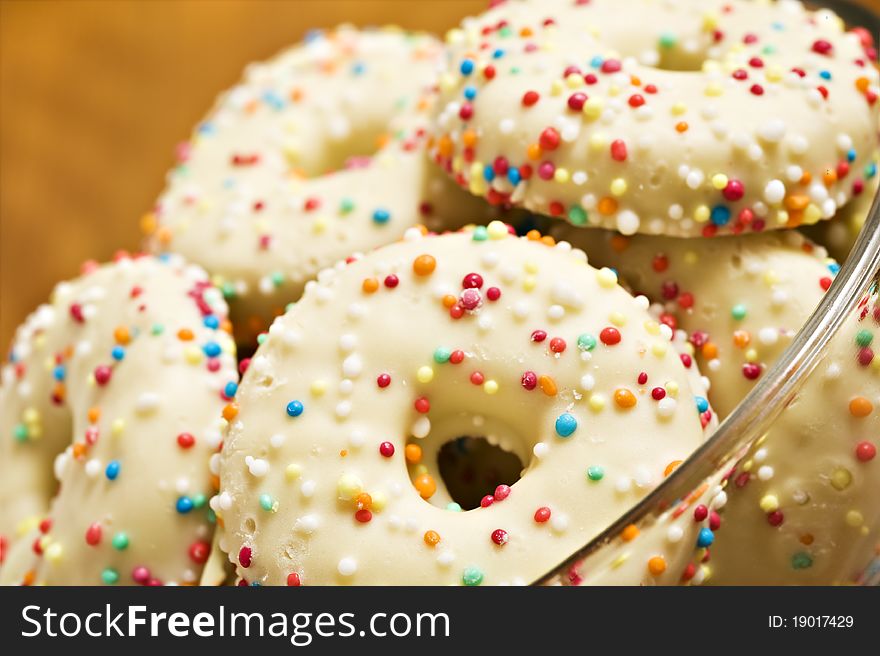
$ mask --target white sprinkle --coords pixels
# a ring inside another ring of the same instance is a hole
[[[352,403],[347,400],[343,400],[336,405],[335,412],[338,418],[342,419],[347,418],[351,414],[352,408]]]
[[[348,378],[356,378],[361,374],[363,367],[363,363],[361,357],[357,354],[350,354],[343,362],[342,367],[343,375]]]
[[[269,464],[266,460],[258,458],[254,458],[251,456],[246,456],[245,463],[251,475],[259,478],[265,476],[269,470]]]
[[[430,433],[431,427],[431,422],[427,416],[421,416],[412,424],[411,433],[416,439],[423,439]]]
[[[775,179],[768,182],[764,190],[764,199],[769,203],[774,205],[779,203],[784,199],[786,190],[784,183],[781,180]]]
[[[565,310],[563,306],[556,304],[552,304],[548,309],[547,315],[550,320],[558,320],[562,319],[565,315]]]
[[[704,181],[705,177],[702,171],[698,169],[692,169],[687,175],[685,181],[687,186],[691,189],[695,190],[699,188]]]
[[[558,533],[565,532],[569,526],[569,517],[563,513],[554,513],[551,517],[550,522],[552,530]]]
[[[637,233],[640,223],[640,217],[631,210],[624,210],[618,213],[616,222],[618,231],[625,235],[631,235]]]
[[[779,143],[783,138],[786,131],[786,125],[784,121],[777,119],[772,119],[758,129],[758,136],[767,143]]]
[[[674,414],[677,404],[676,400],[668,396],[666,396],[657,403],[657,414],[661,417],[666,418],[670,417]]]
[[[339,340],[339,347],[342,352],[346,353],[350,353],[355,347],[357,343],[357,339],[355,335],[349,333],[341,336]]]
[[[620,493],[624,493],[630,490],[632,485],[631,478],[624,476],[618,478],[615,482],[615,490]]]
[[[86,475],[90,478],[96,478],[100,474],[101,470],[101,462],[97,459],[90,459],[85,466],[85,471]]]
[[[683,535],[683,530],[680,526],[674,525],[669,527],[666,538],[668,542],[673,543],[678,543],[682,539]]]
[[[277,433],[270,437],[270,444],[273,448],[277,449],[281,447],[284,443],[286,438],[283,434]]]
[[[587,392],[589,392],[593,390],[595,386],[595,378],[590,373],[582,375],[580,382],[581,389]]]
[[[357,570],[357,563],[355,559],[350,557],[345,557],[340,560],[337,568],[339,573],[343,576],[350,576],[354,574]]]
[[[304,534],[309,535],[315,532],[320,524],[320,519],[318,515],[314,514],[307,514],[297,519],[294,525],[294,531]]]
[[[146,392],[139,396],[136,403],[135,409],[138,414],[143,415],[149,414],[155,411],[159,405],[159,397],[156,393]]]
[[[768,481],[773,478],[775,472],[772,466],[764,465],[759,468],[757,473],[758,477],[762,481]]]
[[[779,338],[779,333],[777,329],[770,327],[764,327],[759,330],[758,334],[758,338],[761,344],[768,346],[771,346],[777,343]]]
[[[455,559],[455,555],[453,551],[449,550],[445,550],[440,553],[437,558],[437,563],[442,566],[446,567],[451,565]]]
[[[545,457],[549,451],[549,446],[543,442],[539,442],[534,445],[533,449],[533,453],[536,458],[541,459]]]
[[[300,489],[301,495],[306,498],[311,498],[314,494],[316,487],[316,482],[313,480],[306,480],[301,484]]]

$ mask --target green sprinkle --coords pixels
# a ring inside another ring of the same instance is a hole
[[[792,557],[791,562],[793,569],[799,570],[800,569],[806,569],[812,566],[813,560],[811,556],[804,552],[798,552]]]
[[[604,469],[600,466],[590,466],[587,471],[587,476],[590,480],[595,482],[601,480],[604,476]]]
[[[129,545],[129,539],[126,533],[122,532],[115,534],[112,540],[112,544],[113,548],[119,551],[125,550]]]
[[[456,502],[451,502],[446,505],[446,510],[454,512],[462,512],[462,507]]]
[[[281,286],[284,282],[284,277],[283,273],[279,272],[273,272],[270,277],[272,283],[276,288]]]
[[[746,305],[741,304],[736,304],[731,310],[731,314],[734,319],[738,321],[744,319],[747,313]]]
[[[481,584],[484,578],[483,572],[478,567],[467,567],[462,574],[462,581],[465,586],[477,586]]]
[[[24,424],[20,423],[16,424],[13,430],[14,439],[18,442],[25,442],[28,438],[28,429]]]
[[[216,514],[213,510],[209,508],[206,513],[207,521],[211,524],[215,524],[217,519]]]
[[[503,26],[498,32],[498,34],[502,37],[510,37],[513,33],[510,27],[508,26]]]
[[[488,238],[488,232],[486,226],[478,226],[473,230],[472,241],[486,241]]]
[[[856,344],[861,347],[866,347],[870,345],[873,339],[873,334],[864,328],[857,333],[856,338]]]
[[[340,214],[344,215],[348,214],[355,208],[355,204],[353,200],[349,198],[343,198],[340,203],[339,212]]]
[[[663,33],[659,39],[659,46],[666,49],[670,49],[676,46],[678,39],[674,34],[670,33]]]
[[[443,347],[439,347],[435,349],[433,356],[434,361],[441,364],[448,362],[451,355],[450,349]]]
[[[263,343],[267,338],[267,334],[266,333],[262,333],[257,336],[257,341],[258,345],[262,345]]]
[[[271,512],[276,512],[278,508],[278,502],[274,500],[272,496],[268,494],[262,494],[259,499],[260,506],[264,511]]]
[[[155,336],[160,335],[164,333],[164,325],[159,323],[151,325],[151,334]]]
[[[237,296],[236,292],[232,283],[227,282],[222,284],[221,291],[225,299],[232,299]]]
[[[568,214],[568,218],[571,223],[578,226],[587,224],[588,216],[585,210],[581,207],[577,205],[570,208]]]
[[[586,333],[579,335],[577,339],[577,344],[578,348],[582,351],[589,351],[593,350],[597,346],[597,340],[593,335]]]
[[[773,54],[777,52],[777,48],[775,46],[771,45],[767,45],[762,48],[761,52],[765,55],[769,55]]]
[[[102,571],[101,577],[104,584],[108,585],[112,585],[118,582],[119,578],[119,574],[115,569],[111,568],[107,568]]]
[[[197,509],[205,506],[207,501],[207,497],[203,494],[195,494],[191,499],[193,504],[193,508]]]

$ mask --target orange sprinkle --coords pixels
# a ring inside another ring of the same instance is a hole
[[[178,338],[182,341],[190,341],[194,339],[193,331],[187,328],[184,328],[179,330],[177,334]]]
[[[410,443],[405,446],[405,458],[407,462],[411,464],[415,464],[421,461],[422,457],[422,450],[420,446],[414,443]]]
[[[523,27],[520,31],[520,36],[523,37],[529,37],[533,35],[533,30],[529,27]]]
[[[97,407],[91,407],[88,411],[88,419],[89,423],[94,424],[100,419],[100,409]]]
[[[222,414],[223,418],[228,421],[232,421],[236,417],[238,413],[238,407],[235,403],[231,403],[226,405],[223,409]]]
[[[689,128],[689,124],[687,122],[681,121],[681,122],[676,123],[675,128],[677,132],[682,133],[686,132]]]
[[[526,152],[528,159],[535,161],[541,158],[542,153],[542,149],[538,143],[533,143],[528,145]]]
[[[617,406],[623,409],[628,409],[633,407],[637,404],[637,400],[633,393],[628,389],[624,388],[618,388],[614,394],[614,400]]]
[[[631,75],[631,82],[632,86],[638,87],[641,86],[641,82],[640,78],[634,75]]]
[[[220,480],[219,476],[215,474],[210,474],[210,482],[213,490],[219,491],[220,487]]]
[[[291,90],[289,97],[291,101],[295,102],[299,102],[304,97],[304,93],[302,88],[296,87]]]
[[[633,540],[638,536],[640,532],[638,528],[635,524],[631,524],[626,526],[621,533],[621,537],[624,541],[629,542]]]
[[[64,383],[59,382],[54,385],[53,390],[53,396],[63,401],[66,395],[66,389]]]
[[[555,396],[557,393],[557,386],[553,378],[547,375],[543,375],[539,377],[539,385],[544,394],[548,396]]]
[[[544,245],[552,247],[556,244],[555,240],[552,236],[548,235],[544,235],[540,240]]]
[[[531,241],[538,241],[542,239],[542,235],[538,230],[532,229],[526,235],[527,239]]]
[[[437,532],[432,530],[429,530],[425,532],[423,539],[426,545],[430,547],[435,547],[441,540],[440,536]]]
[[[871,414],[873,410],[873,405],[867,398],[859,396],[852,399],[849,404],[849,410],[852,416],[862,418]]]
[[[365,492],[361,492],[356,498],[356,503],[358,510],[365,509],[371,509],[372,505],[372,499],[371,495]]]
[[[391,140],[391,135],[387,133],[383,133],[378,135],[375,140],[377,149],[380,149],[387,145]]]
[[[808,546],[812,544],[814,540],[814,535],[807,533],[800,536],[799,541],[803,544]]]
[[[804,210],[808,205],[811,199],[805,194],[791,194],[784,199],[785,208],[791,211],[794,210]]]
[[[220,329],[225,332],[231,335],[233,331],[232,322],[228,319],[224,319],[220,325]]]
[[[130,333],[127,327],[123,326],[118,326],[114,331],[114,338],[117,343],[123,345],[127,345],[130,341]]]
[[[837,180],[837,172],[833,169],[826,169],[823,175],[823,181],[825,185],[829,187],[833,185]]]
[[[666,569],[667,565],[665,559],[661,556],[656,556],[649,559],[648,564],[648,569],[650,573],[654,576],[658,576],[663,573]]]
[[[735,345],[739,348],[744,348],[749,345],[750,341],[750,332],[743,330],[736,330],[733,334],[733,340]]]
[[[608,216],[615,214],[618,209],[618,203],[613,197],[604,197],[599,201],[597,209],[601,215]]]
[[[463,132],[462,137],[462,142],[465,147],[472,147],[476,146],[477,142],[477,135],[475,131],[470,129]]]
[[[715,343],[710,341],[704,344],[701,350],[702,355],[707,359],[713,359],[717,357],[718,353],[718,348]]]
[[[812,174],[808,171],[804,171],[804,172],[798,184],[805,186],[809,185],[812,181]]]
[[[362,291],[367,294],[371,294],[377,291],[379,287],[379,281],[375,278],[365,278],[362,283]]]
[[[170,228],[166,226],[161,226],[163,227],[159,227],[156,233],[157,238],[162,245],[168,245],[172,240],[173,234]]]
[[[423,499],[429,499],[436,491],[436,484],[433,478],[428,474],[423,474],[415,479],[414,484],[415,487]]]
[[[347,449],[343,449],[341,450],[340,450],[339,454],[341,457],[345,457],[349,454],[348,453]]]
[[[22,584],[25,586],[32,586],[36,579],[36,572],[33,570],[28,570],[24,575]]]
[[[610,243],[612,250],[618,253],[625,251],[629,245],[629,239],[622,235],[616,234],[611,237]]]
[[[442,301],[443,307],[450,308],[456,304],[457,298],[453,295],[448,294],[443,296]]]
[[[416,258],[413,263],[413,271],[418,276],[427,276],[433,273],[436,267],[436,261],[434,257],[424,253]]]
[[[869,89],[870,81],[865,77],[860,77],[855,81],[855,86],[859,92],[864,93]]]
[[[87,451],[87,445],[82,442],[75,442],[72,447],[73,454],[76,459],[80,459],[84,457]]]
[[[792,228],[797,227],[803,223],[803,218],[804,214],[802,210],[790,210],[788,213],[788,220],[786,223],[786,227]]]
[[[140,224],[141,232],[146,236],[153,234],[156,230],[158,226],[157,220],[154,214],[150,213],[146,213],[141,217]]]
[[[450,157],[453,153],[454,148],[453,143],[451,139],[448,135],[443,135],[439,140],[437,146],[438,151],[441,156],[445,158]]]
[[[667,465],[664,471],[664,477],[669,476],[683,461],[681,460],[674,460]]]

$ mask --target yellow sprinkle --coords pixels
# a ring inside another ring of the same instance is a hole
[[[554,174],[554,181],[558,183],[566,183],[570,179],[570,175],[567,169],[563,168],[556,168]]]
[[[495,220],[490,222],[487,228],[488,236],[493,240],[499,240],[507,237],[509,233],[507,227],[502,221]]]
[[[757,351],[753,348],[749,348],[745,353],[745,355],[747,362],[753,363],[757,362],[758,358]]]
[[[712,82],[705,87],[704,94],[707,96],[712,97],[716,97],[720,96],[724,94],[723,88],[720,83]]]
[[[480,163],[474,162],[476,163],[471,164],[470,171],[470,178],[482,178],[483,172],[483,165]]]
[[[326,217],[320,216],[316,217],[312,224],[312,231],[317,234],[321,234],[326,230],[328,222]]]
[[[623,327],[626,323],[626,317],[623,313],[615,311],[609,315],[609,321],[614,325],[618,327]]]
[[[473,195],[480,196],[484,195],[488,190],[488,185],[482,176],[478,177],[471,176],[469,183],[469,190]]]
[[[187,363],[194,365],[202,364],[204,354],[202,350],[196,346],[192,345],[184,348],[184,357]]]
[[[694,214],[694,220],[700,223],[704,223],[708,221],[711,213],[709,207],[705,205],[700,205],[695,209]]]
[[[557,96],[561,95],[564,90],[564,85],[562,81],[557,79],[551,83],[550,90],[550,96]]]
[[[618,197],[622,196],[626,193],[628,186],[626,180],[622,178],[615,178],[612,182],[610,186],[610,190],[611,194]]]
[[[28,424],[32,424],[36,423],[40,421],[40,416],[38,411],[32,407],[28,407],[24,412],[22,416],[24,423]]]
[[[497,382],[494,380],[488,380],[483,384],[484,391],[488,394],[493,395],[497,393],[499,387]]]
[[[712,176],[711,181],[713,187],[717,190],[723,190],[727,185],[729,181],[727,176],[719,173]]]
[[[417,374],[417,380],[421,383],[428,383],[432,381],[434,376],[434,371],[432,367],[428,366],[423,366],[418,369]]]
[[[453,91],[456,85],[454,77],[450,74],[446,73],[441,76],[439,82],[440,87],[445,91]]]
[[[343,473],[337,481],[337,490],[339,497],[344,500],[350,500],[354,498],[363,491],[363,485],[361,480],[356,475],[348,473]]]
[[[584,80],[583,76],[575,74],[569,74],[565,79],[566,86],[571,89],[575,89],[580,87],[584,85]]]
[[[311,383],[310,387],[310,391],[313,396],[319,397],[326,393],[328,386],[327,381],[320,379],[316,379]]]
[[[698,263],[700,258],[697,252],[692,250],[688,250],[684,255],[683,259],[686,264],[692,266]]]
[[[759,502],[759,506],[763,512],[768,513],[773,512],[777,510],[779,506],[778,498],[775,495],[769,494],[761,498]]]
[[[814,203],[810,203],[804,210],[803,220],[805,225],[812,225],[818,222],[822,217],[822,213],[819,207]]]
[[[597,271],[596,275],[597,281],[602,288],[612,288],[617,284],[618,278],[616,273],[611,268],[604,267]]]
[[[531,274],[535,274],[539,271],[539,267],[537,263],[531,260],[524,262],[523,268],[526,272]]]
[[[741,468],[744,472],[749,472],[753,469],[754,465],[754,461],[751,459],[749,459],[742,463]]]
[[[781,209],[776,212],[776,222],[780,225],[784,225],[788,223],[789,219],[789,215],[787,210]]]
[[[112,422],[111,427],[111,435],[114,437],[119,437],[124,432],[125,428],[125,420],[121,418],[117,418]]]
[[[653,343],[651,349],[652,354],[657,357],[660,358],[664,357],[668,351],[666,343],[657,341]]]
[[[671,108],[671,112],[673,116],[680,116],[687,112],[687,107],[684,103],[679,101],[673,104]]]
[[[702,26],[702,30],[705,32],[713,32],[717,29],[718,25],[718,16],[713,12],[707,12],[703,15]]]
[[[768,286],[776,285],[779,281],[779,276],[777,272],[773,269],[769,269],[764,272],[763,279],[764,283]]]
[[[604,150],[607,146],[607,137],[602,133],[596,132],[591,135],[589,141],[590,148],[594,151],[599,151]]]
[[[529,275],[523,279],[522,287],[524,291],[530,292],[534,290],[536,286],[537,282],[536,277]]]
[[[846,521],[848,525],[854,528],[861,527],[864,522],[863,514],[857,510],[851,510],[846,513]]]
[[[836,468],[831,475],[831,484],[836,490],[841,491],[849,487],[852,481],[852,476],[849,470],[844,468]]]
[[[387,505],[388,499],[387,495],[383,492],[379,491],[371,494],[372,500],[372,504],[371,509],[376,512],[383,510]]]
[[[595,412],[599,412],[603,410],[606,404],[606,400],[604,396],[598,393],[595,393],[590,395],[589,401],[589,405],[591,410]]]
[[[653,320],[649,320],[644,323],[644,327],[647,333],[651,335],[655,336],[660,334],[660,324]]]
[[[603,109],[604,102],[601,98],[595,97],[590,97],[584,104],[582,110],[583,114],[590,120],[594,120],[600,117]]]
[[[613,560],[609,567],[612,569],[617,569],[627,561],[629,557],[628,553],[622,554]]]
[[[768,66],[765,70],[765,76],[768,82],[778,82],[782,80],[784,73],[783,69],[776,65]]]
[[[678,383],[674,381],[670,381],[666,383],[665,388],[669,396],[674,398],[678,396],[680,389]]]
[[[285,477],[288,482],[294,481],[300,477],[302,473],[302,466],[296,463],[289,463],[285,469]]]
[[[41,517],[37,516],[30,516],[21,520],[15,527],[15,532],[18,537],[22,537],[36,529],[41,521]]]
[[[453,172],[458,173],[463,173],[465,166],[465,162],[462,156],[457,155],[452,159],[452,164]]]
[[[62,558],[63,550],[61,543],[55,542],[44,549],[44,557],[48,562],[56,563]]]

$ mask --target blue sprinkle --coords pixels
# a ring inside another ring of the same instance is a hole
[[[209,135],[215,133],[215,128],[213,123],[207,122],[199,125],[197,129],[198,133],[205,135]]]
[[[361,61],[357,61],[352,67],[352,73],[356,75],[361,75],[366,72],[367,68],[365,62]]]
[[[827,265],[829,272],[833,274],[831,275],[836,275],[839,271],[840,270],[840,266],[837,262],[832,262]]]
[[[280,110],[285,107],[285,103],[283,99],[272,91],[266,91],[263,95],[262,99],[265,104],[272,108],[276,110]]]
[[[54,368],[53,373],[53,377],[58,381],[62,381],[65,379],[66,371],[64,365],[59,365]]]
[[[471,59],[466,59],[461,62],[460,68],[460,72],[465,76],[469,75],[473,72],[474,68],[474,63]]]
[[[120,361],[124,359],[125,355],[125,349],[122,347],[117,345],[112,349],[111,354],[114,360]]]
[[[696,395],[695,399],[697,408],[700,413],[706,412],[709,408],[709,402],[704,398]]]
[[[701,528],[697,541],[697,547],[704,548],[710,546],[714,541],[714,535],[712,531],[708,528],[704,527],[705,528]]]
[[[556,419],[555,428],[557,434],[561,437],[566,438],[572,435],[577,428],[577,421],[574,416],[568,413],[564,413]]]
[[[469,85],[469,86],[465,87],[464,92],[465,99],[472,100],[476,97],[477,93],[477,89],[475,87]]]
[[[237,391],[238,385],[234,382],[228,382],[224,389],[224,395],[228,398],[233,398]]]
[[[483,176],[485,180],[489,182],[493,181],[495,177],[495,173],[492,165],[488,164],[484,166],[483,172]]]
[[[827,80],[831,80],[832,74],[831,76],[831,72],[827,70],[819,71],[819,75],[822,79]]]
[[[301,415],[304,411],[304,407],[301,401],[297,400],[293,400],[287,404],[286,410],[287,414],[291,417],[297,417]]]
[[[322,39],[324,31],[320,29],[311,29],[305,34],[304,41],[308,43],[317,40]]]
[[[160,261],[167,264],[171,261],[171,254],[169,253],[163,253],[158,256],[158,257]]]
[[[717,205],[712,208],[710,216],[711,220],[714,225],[721,226],[725,225],[730,221],[731,215],[730,209],[724,205]]]
[[[220,355],[222,349],[221,349],[220,345],[215,342],[209,342],[204,345],[203,350],[206,356],[211,357],[216,357]]]
[[[215,315],[209,315],[204,318],[203,322],[206,327],[210,329],[217,329],[220,323],[219,318]]]
[[[193,501],[188,497],[182,496],[177,499],[176,505],[176,509],[178,513],[183,514],[187,514],[193,509],[194,505]]]
[[[233,178],[225,178],[221,183],[222,187],[225,189],[231,189],[235,187],[236,183],[235,179]]]
[[[108,479],[112,481],[118,477],[121,465],[118,461],[114,460],[106,466],[105,474]]]
[[[385,209],[380,208],[375,210],[372,217],[374,222],[378,224],[385,224],[389,222],[391,216],[389,211]]]
[[[502,49],[496,49],[493,53],[492,55],[493,59],[498,59],[502,58],[505,54],[505,51]]]
[[[850,149],[847,153],[847,159],[849,162],[853,162],[856,158],[857,157],[857,153],[855,149]]]
[[[603,58],[600,56],[595,56],[590,60],[590,64],[589,65],[593,68],[597,69],[601,67],[603,63]]]
[[[512,167],[508,169],[507,176],[508,179],[511,184],[516,185],[521,181],[521,175],[517,167]]]
[[[865,178],[869,179],[873,178],[877,172],[877,163],[873,162],[866,166],[865,171]]]
[[[774,30],[779,31],[783,31],[785,30],[785,26],[783,23],[779,22],[773,22],[771,25]]]

